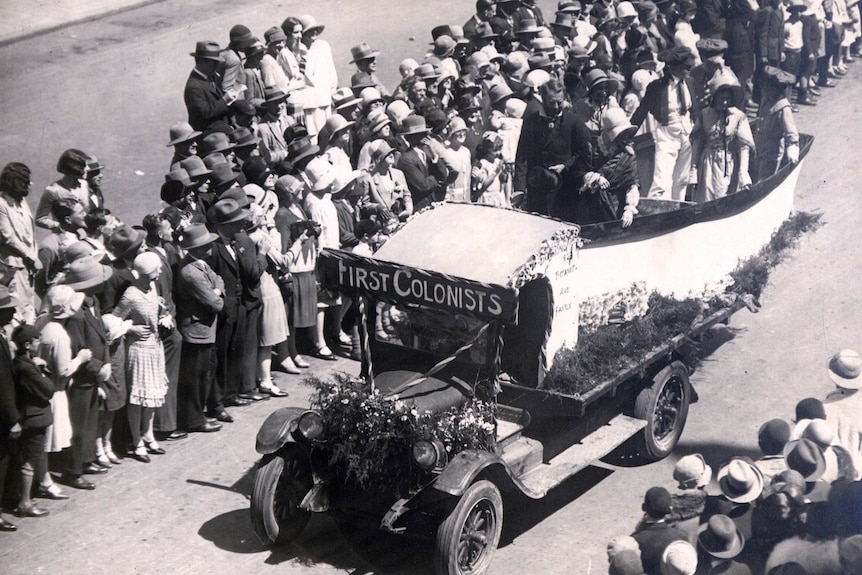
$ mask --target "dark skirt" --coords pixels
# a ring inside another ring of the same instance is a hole
[[[316,325],[317,317],[317,299],[316,272],[312,270],[313,271],[292,273],[293,283],[293,290],[292,325],[297,328],[312,327]]]

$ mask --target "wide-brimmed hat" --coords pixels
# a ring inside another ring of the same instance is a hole
[[[585,78],[585,83],[587,84],[588,92],[591,92],[596,89],[603,86],[607,89],[608,92],[613,93],[618,90],[619,84],[616,80],[609,78],[605,71],[597,68],[592,68],[587,74]]]
[[[210,175],[212,172],[206,166],[201,158],[197,156],[190,156],[180,162],[180,166],[187,172],[190,178],[196,178]]]
[[[177,167],[166,174],[164,177],[165,182],[179,182],[186,188],[191,188],[193,185],[190,176],[187,171],[181,167]]]
[[[533,33],[538,33],[542,28],[537,25],[537,20],[533,18],[522,18],[518,23],[515,33],[517,35]]]
[[[682,540],[678,540],[672,542],[667,545],[662,553],[660,567],[661,575],[694,575],[698,562],[698,555],[697,551],[688,541]]]
[[[220,54],[221,49],[218,43],[210,41],[198,41],[195,48],[195,52],[189,54],[196,58],[207,59],[217,61],[222,61],[222,58]]]
[[[276,87],[266,87],[264,91],[264,103],[266,104],[280,102],[285,100],[288,96],[280,89]]]
[[[439,58],[448,58],[453,54],[458,44],[453,38],[446,34],[442,34],[435,39],[433,43],[432,53]]]
[[[318,144],[320,148],[327,148],[332,138],[341,132],[348,129],[355,124],[353,121],[349,121],[339,114],[332,114],[326,121],[324,125],[320,130],[318,134]]]
[[[97,157],[93,156],[89,156],[86,161],[87,175],[88,177],[92,174],[99,172],[105,168],[104,164],[99,161]]]
[[[857,352],[850,349],[843,349],[836,353],[830,360],[828,366],[828,374],[833,383],[842,388],[846,389],[857,390],[862,388],[862,356]]]
[[[711,556],[722,559],[727,559],[735,557],[742,551],[745,541],[744,537],[730,517],[719,514],[711,517],[708,522],[698,528],[698,545]]]
[[[231,187],[237,180],[237,175],[228,163],[224,163],[222,164],[214,165],[212,169],[212,173],[210,177],[210,184],[211,190],[217,194]]]
[[[527,172],[526,181],[528,189],[540,190],[548,192],[554,192],[559,190],[562,184],[562,180],[559,174],[542,166],[534,166]]]
[[[230,199],[236,202],[241,209],[248,208],[252,202],[245,190],[245,189],[237,185],[230,188],[218,196],[218,200],[226,199]]]
[[[278,197],[282,197],[287,194],[294,196],[302,191],[305,186],[304,182],[299,178],[292,175],[286,174],[279,177],[274,184],[274,191]]]
[[[775,418],[764,423],[758,431],[758,444],[762,452],[766,455],[777,455],[782,453],[785,446],[791,438],[791,428],[789,423],[782,419]]]
[[[275,43],[281,41],[286,41],[287,37],[281,28],[276,26],[273,26],[265,31],[264,36],[265,41],[269,44]]]
[[[302,26],[302,33],[305,34],[312,30],[316,29],[319,33],[324,30],[325,26],[317,22],[315,17],[311,15],[303,15],[298,17],[298,19]]]
[[[658,61],[656,58],[654,53],[650,50],[646,49],[647,50],[641,50],[636,56],[636,68],[641,69],[650,69],[655,70],[658,65]]]
[[[231,109],[234,115],[240,114],[248,116],[256,116],[258,112],[253,103],[248,100],[244,99],[238,99],[231,105]]]
[[[824,419],[812,419],[805,427],[801,434],[801,438],[810,440],[824,450],[835,443],[835,431],[828,421]]]
[[[204,224],[192,224],[184,228],[179,240],[180,247],[186,250],[204,246],[210,244],[218,239],[218,235],[210,232]]]
[[[305,158],[319,154],[321,150],[319,146],[312,143],[308,135],[292,140],[288,146],[288,159],[292,162],[296,163]]]
[[[727,499],[736,503],[748,503],[757,499],[764,487],[764,480],[762,474],[758,468],[747,460],[738,457],[732,459],[718,470],[717,477],[721,491]]]
[[[13,308],[18,305],[18,301],[16,297],[9,291],[8,287],[4,285],[0,285],[0,309],[4,309]]]
[[[489,90],[489,99],[492,105],[496,106],[504,102],[509,98],[513,96],[513,92],[507,83],[500,82],[492,85]]]
[[[216,152],[224,153],[234,149],[235,145],[231,143],[227,135],[222,132],[213,132],[204,137],[201,142],[200,145],[201,150],[200,155],[205,156],[211,153]]]
[[[535,52],[543,52],[550,53],[554,52],[556,44],[553,38],[541,37],[536,37],[531,42],[531,49]]]
[[[814,482],[822,476],[826,469],[826,463],[824,454],[822,449],[812,440],[803,438],[798,440],[788,442],[784,449],[785,460],[789,468],[800,473],[807,482]]]
[[[730,91],[731,95],[731,106],[738,107],[742,104],[744,96],[744,92],[735,75],[727,69],[718,69],[709,81],[708,86],[709,90],[712,95],[711,103],[713,103],[717,94],[721,91]]]
[[[680,484],[687,487],[704,487],[710,483],[712,476],[712,469],[705,461],[701,454],[695,453],[681,458],[676,464],[674,468],[673,475],[674,479]]]
[[[106,247],[116,258],[123,258],[137,253],[145,238],[145,233],[126,224],[122,224],[115,228],[108,239]]]
[[[620,136],[632,137],[639,127],[633,125],[622,108],[617,107],[607,109],[602,117],[602,129],[606,135],[608,142],[615,142]]]
[[[430,80],[439,78],[440,74],[434,68],[433,64],[425,62],[427,63],[420,64],[414,71],[414,76],[419,79],[426,80]]]
[[[400,128],[400,134],[405,135],[424,134],[429,132],[431,130],[427,127],[425,118],[420,115],[411,115],[402,120]]]
[[[261,140],[248,128],[244,127],[239,127],[231,132],[229,136],[235,148],[248,147],[254,147],[258,145]]]
[[[95,251],[94,246],[87,241],[79,240],[72,243],[60,250],[60,255],[67,264],[82,258],[94,256]]]
[[[225,156],[222,152],[213,152],[206,154],[203,158],[203,162],[206,167],[210,170],[214,170],[216,166],[221,165],[227,165],[228,162]]]
[[[343,197],[347,195],[346,187],[362,175],[362,172],[358,170],[335,169],[331,187],[331,191],[334,197]]]
[[[62,280],[63,284],[67,285],[74,290],[79,291],[102,284],[108,280],[113,274],[113,269],[109,266],[101,264],[93,258],[83,258],[69,264],[68,270]]]
[[[219,200],[209,208],[207,215],[208,219],[215,225],[222,225],[237,222],[246,219],[250,216],[249,210],[240,207],[236,200],[232,198],[219,199]]]
[[[395,150],[385,139],[379,139],[371,142],[369,149],[370,153],[370,158],[373,163],[379,163],[384,158],[395,152]]]
[[[332,98],[334,108],[338,110],[358,104],[362,102],[361,98],[357,96],[351,88],[341,87],[334,92]]]
[[[260,184],[265,182],[267,178],[271,175],[271,171],[266,161],[260,156],[251,157],[243,163],[241,170],[247,182],[252,183]]]
[[[45,294],[42,303],[42,311],[48,314],[55,319],[65,319],[70,317],[75,314],[82,305],[85,295],[80,292],[76,292],[73,288],[68,285],[61,284],[49,287]]]
[[[528,56],[528,64],[530,69],[544,69],[550,71],[554,63],[549,53],[547,52],[536,52]]]
[[[170,128],[169,133],[170,140],[166,145],[166,147],[170,147],[180,143],[196,139],[202,132],[193,129],[191,125],[187,122],[177,122]]]
[[[349,63],[354,63],[358,61],[376,57],[380,54],[379,50],[372,49],[367,42],[361,42],[359,45],[353,46],[350,50],[352,58]]]
[[[303,173],[309,185],[309,190],[315,192],[321,192],[329,189],[335,178],[335,168],[325,158],[318,157],[312,159],[307,165]]]
[[[476,25],[474,36],[474,38],[483,39],[491,39],[495,38],[499,36],[494,30],[490,23],[486,22],[481,22]]]
[[[574,27],[574,19],[570,13],[562,12],[558,11],[555,15],[555,20],[551,24],[552,26],[565,29],[571,31]]]

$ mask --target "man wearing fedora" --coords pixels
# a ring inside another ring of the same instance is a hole
[[[255,39],[248,27],[239,23],[229,30],[229,42],[227,47],[219,51],[220,61],[217,71],[220,78],[220,84],[223,91],[235,90],[243,83],[243,67],[241,54]]]
[[[15,447],[15,441],[21,436],[22,428],[20,421],[21,417],[17,407],[13,374],[12,361],[13,355],[10,348],[8,331],[13,319],[18,301],[5,285],[0,284],[0,511],[3,503],[9,467]],[[16,525],[4,519],[0,516],[0,531],[10,532],[18,529]]]
[[[174,147],[174,153],[170,163],[171,166],[197,154],[198,138],[201,136],[202,132],[193,129],[188,122],[177,122],[170,128],[169,135],[170,139],[166,147]]]
[[[702,524],[707,522],[716,515],[725,515],[731,518],[745,540],[751,539],[752,529],[751,523],[754,504],[764,489],[764,479],[759,470],[748,457],[735,456],[726,461],[719,469],[716,478],[720,489],[720,493],[708,496],[701,519]]]
[[[232,87],[226,90],[219,84],[216,72],[222,60],[219,46],[216,42],[201,41],[196,44],[195,52],[190,54],[195,58],[195,66],[187,80],[184,92],[184,99],[188,113],[188,122],[195,130],[204,131],[217,122],[223,122],[229,125],[230,117],[229,107],[238,97],[238,92]]]
[[[463,26],[463,31],[466,38],[472,41],[477,35],[477,29],[480,24],[487,24],[494,15],[496,11],[496,4],[495,0],[477,0],[475,4],[476,13],[469,18]]]
[[[382,82],[376,73],[378,66],[376,57],[380,54],[379,50],[372,49],[370,45],[366,42],[362,42],[351,48],[351,54],[352,58],[350,62],[356,65],[358,71],[351,76],[351,86],[357,86],[372,87],[378,90],[383,97],[388,99],[391,95]]]
[[[271,166],[283,161],[288,158],[288,144],[285,140],[284,133],[291,123],[290,119],[284,112],[284,103],[287,95],[279,89],[274,87],[267,87],[265,91],[265,97],[261,105],[260,120],[257,126],[258,136],[261,140],[260,145],[262,156]]]
[[[114,274],[112,268],[99,263],[94,258],[83,258],[73,263],[64,278],[64,284],[85,295],[83,305],[66,322],[66,330],[72,345],[73,356],[85,349],[91,350],[91,358],[83,364],[72,374],[67,393],[72,431],[70,455],[63,477],[64,482],[70,486],[79,489],[92,490],[96,486],[82,477],[83,473],[91,474],[103,473],[108,470],[96,464],[96,441],[98,434],[98,421],[99,399],[105,397],[104,384],[111,376],[111,361],[107,335],[101,317],[103,311],[97,296],[104,290],[106,281]]]
[[[261,59],[260,68],[262,78],[264,86],[275,87],[279,89],[286,94],[292,90],[301,87],[301,82],[292,83],[278,59],[285,49],[285,45],[287,38],[283,31],[278,27],[270,27],[264,34],[264,39],[266,43],[266,49]]]
[[[261,66],[262,60],[266,52],[265,47],[259,39],[254,39],[248,46],[245,51],[246,57],[243,67],[244,81],[246,89],[242,97],[254,104],[259,104],[264,98],[264,92],[266,85],[262,73]]]
[[[232,198],[224,198],[216,202],[209,210],[208,219],[214,225],[218,240],[214,242],[211,256],[207,261],[214,272],[222,278],[224,283],[225,302],[220,314],[216,334],[216,378],[207,401],[209,415],[223,421],[232,420],[223,407],[228,406],[242,406],[265,397],[255,392],[256,384],[257,326],[261,304],[260,289],[260,279],[266,268],[265,254],[259,252],[244,229],[251,213]]]
[[[827,396],[823,403],[826,419],[834,430],[837,442],[849,452],[858,477],[862,470],[862,395],[859,391],[862,387],[862,358],[859,353],[853,350],[846,349],[838,352],[831,358],[828,367],[828,376],[837,388]]]
[[[744,563],[734,560],[742,553],[746,540],[732,519],[725,515],[719,514],[712,517],[699,528],[697,541],[698,547],[698,562],[697,575],[751,575],[751,569]]]
[[[397,168],[403,172],[411,195],[415,211],[420,210],[435,201],[443,201],[449,176],[449,171],[443,159],[432,150],[429,139],[429,130],[426,125],[425,118],[419,115],[413,115],[403,119],[400,135],[407,141],[409,148],[399,158]]]
[[[205,225],[197,224],[186,228],[178,243],[187,253],[179,265],[176,288],[178,317],[177,321],[183,338],[178,389],[177,418],[178,428],[193,432],[213,432],[221,429],[221,425],[206,418],[205,411],[214,376],[216,334],[219,315],[224,306],[224,281],[212,269],[206,260],[211,257],[214,243],[219,237],[208,231]]]

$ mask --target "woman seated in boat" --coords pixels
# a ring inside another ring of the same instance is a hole
[[[756,180],[760,181],[774,174],[784,165],[797,163],[799,159],[799,134],[796,128],[789,100],[786,95],[788,87],[794,85],[796,80],[792,74],[768,65],[764,70],[764,79],[758,117],[759,121],[755,137],[757,156]]]
[[[743,97],[743,91],[737,79],[719,69],[708,84],[711,97],[710,105],[704,109],[695,124],[692,136],[693,154],[698,176],[694,197],[695,202],[710,201],[741,190],[751,185],[749,170],[750,151],[754,148],[754,141],[747,117],[739,108]]]
[[[628,119],[622,108],[611,108],[606,110],[602,119],[602,131],[601,135],[608,158],[595,170],[584,174],[580,192],[580,201],[572,221],[581,225],[620,220],[624,228],[630,226],[637,211],[637,207],[640,195],[638,184],[637,166],[632,141],[637,128]]]

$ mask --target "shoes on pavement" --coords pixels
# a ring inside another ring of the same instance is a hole
[[[146,450],[149,454],[162,455],[166,453],[164,449],[160,447],[156,441],[148,441],[144,440]]]
[[[337,361],[337,358],[328,347],[324,345],[323,347],[318,348],[316,356],[321,359],[328,361]]]
[[[103,474],[108,472],[107,468],[101,466],[94,462],[90,462],[84,466],[83,471],[84,474],[95,475]]]
[[[286,373],[291,374],[300,374],[301,372],[298,367],[294,362],[292,358],[286,357],[280,364],[281,369]]]
[[[63,478],[63,482],[67,485],[74,488],[78,489],[87,490],[95,490],[95,484],[87,480],[80,476],[65,475]]]
[[[7,532],[13,532],[17,530],[17,525],[6,520],[0,517],[0,531]]]
[[[254,402],[265,400],[269,400],[269,395],[264,395],[260,393],[254,392],[249,392],[245,393],[238,394],[238,397],[247,400]]]
[[[42,509],[36,506],[34,502],[27,506],[19,506],[14,510],[14,514],[18,517],[42,517],[48,515],[49,511],[45,509]]]
[[[216,432],[222,429],[222,425],[217,423],[213,423],[208,421],[207,422],[199,426],[189,428],[188,430],[189,432],[202,433]]]
[[[227,411],[223,410],[214,413],[213,417],[216,421],[226,423],[233,423],[234,419]]]
[[[140,462],[145,463],[150,463],[151,461],[146,449],[143,445],[134,449],[129,452],[129,456],[134,459]]]
[[[280,389],[278,386],[271,382],[264,384],[262,383],[259,387],[260,393],[266,394],[273,397],[285,397],[289,395],[286,391]]]
[[[295,365],[299,368],[309,368],[310,364],[304,360],[301,356],[298,355],[292,358]]]
[[[174,430],[169,433],[165,433],[157,434],[157,439],[161,441],[175,441],[187,438],[188,434],[186,432],[178,430]]]
[[[249,399],[245,399],[238,396],[234,396],[225,400],[224,403],[227,406],[234,407],[238,407],[247,406],[253,402]]]
[[[106,454],[102,453],[97,455],[96,463],[103,468],[108,469],[112,469],[112,464],[108,458]]]
[[[52,483],[48,488],[40,485],[37,491],[37,496],[44,499],[61,500],[66,500],[70,497],[64,493],[56,484]]]
[[[113,464],[116,465],[121,464],[121,460],[120,459],[114,452],[109,450],[110,451],[106,451],[106,456],[109,461]]]

